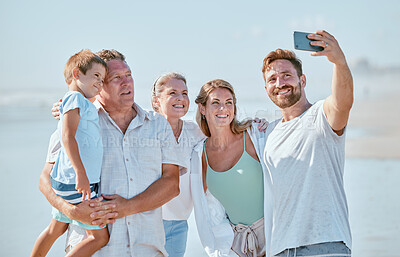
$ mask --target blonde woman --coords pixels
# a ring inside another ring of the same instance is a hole
[[[270,176],[262,162],[260,163],[266,135],[253,127],[251,121],[238,122],[236,118],[236,98],[232,86],[224,80],[212,80],[203,85],[197,98],[198,110],[196,120],[202,131],[208,138],[196,145],[192,153],[191,168],[191,187],[197,226],[200,238],[207,253],[211,256],[267,256],[269,249],[270,234],[272,223],[272,202],[270,190]]]
[[[186,168],[190,166],[190,158],[193,148],[204,136],[197,124],[191,121],[181,119],[188,111],[189,104],[188,91],[185,76],[172,72],[161,76],[155,81],[152,91],[152,106],[154,110],[162,115],[167,119],[171,126],[175,137],[182,151],[181,161],[186,164]],[[185,170],[181,168],[180,185],[180,194],[169,202],[162,206],[162,211],[166,242],[165,248],[170,257],[184,256],[186,247],[188,227],[187,221],[193,208],[193,202],[190,194],[189,179],[189,169]]]

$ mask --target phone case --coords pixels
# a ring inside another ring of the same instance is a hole
[[[313,33],[308,33],[295,31],[293,35],[294,39],[294,48],[298,50],[313,51],[320,51],[324,50],[324,48],[319,46],[314,46],[310,45],[310,42],[314,40],[312,40],[307,38],[307,35]]]

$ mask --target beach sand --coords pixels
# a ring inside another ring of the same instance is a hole
[[[384,97],[378,97],[377,99],[359,100],[356,98],[350,115],[349,124],[349,129],[357,132],[355,137],[348,136],[346,143],[346,157],[357,158],[368,158],[391,159],[400,159],[400,106],[397,95],[400,94],[400,89],[398,90],[390,91],[389,96]]]

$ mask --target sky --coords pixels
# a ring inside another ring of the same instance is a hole
[[[293,31],[313,32],[319,29],[325,29],[336,37],[346,55],[348,62],[352,64],[364,59],[376,66],[383,67],[400,66],[400,1],[393,1],[262,1],[117,1],[40,1],[0,1],[0,44],[2,51],[0,62],[0,105],[13,104],[30,99],[33,104],[45,99],[52,103],[58,94],[60,98],[67,89],[63,76],[64,65],[71,55],[86,48],[96,51],[103,49],[116,49],[125,55],[135,78],[135,98],[138,103],[149,106],[150,98],[150,88],[156,78],[164,72],[173,71],[182,73],[187,77],[189,90],[192,102],[200,87],[207,81],[218,78],[228,80],[237,91],[238,96],[247,101],[254,97],[258,99],[267,99],[261,72],[262,59],[270,52],[278,47],[293,50]],[[295,51],[303,61],[311,96],[317,98],[329,93],[332,64],[324,57],[311,57],[308,52]]]

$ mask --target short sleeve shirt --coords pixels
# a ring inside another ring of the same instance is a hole
[[[100,132],[98,113],[96,107],[80,93],[75,91],[70,91],[66,93],[60,106],[60,119],[58,126],[59,138],[61,138],[63,133],[63,115],[72,110],[79,109],[80,120],[76,131],[75,138],[77,142],[79,151],[79,155],[85,169],[88,179],[90,183],[98,183],[100,179],[102,156],[103,158],[103,147]],[[60,140],[61,145],[61,149],[58,155],[51,174],[52,179],[65,184],[76,184],[76,173],[66,152],[62,140]]]
[[[267,136],[264,154],[264,162],[271,174],[273,183],[272,189],[274,197],[274,225],[271,242],[271,253],[274,255],[286,249],[320,243],[342,241],[351,249],[351,235],[348,217],[348,210],[343,180],[345,157],[345,133],[339,137],[330,127],[323,109],[323,101],[318,101],[301,115],[285,123],[280,119],[273,122],[269,125],[266,132]]]
[[[182,153],[181,160],[187,168],[180,167],[181,174],[179,182],[180,194],[162,206],[162,212],[164,220],[187,220],[189,217],[193,208],[193,203],[190,191],[190,170],[189,170],[192,151],[194,146],[205,137],[196,123],[187,120],[183,120],[182,131],[178,139],[179,147]]]
[[[157,113],[144,111],[136,103],[133,107],[137,113],[136,117],[132,120],[125,134],[120,129],[104,109],[99,102],[95,101],[98,112],[104,150],[100,188],[101,194],[117,194],[128,199],[134,197],[145,190],[162,175],[162,164],[171,164],[186,167],[181,158],[181,151],[177,144],[171,128],[167,120]],[[110,238],[109,243],[93,255],[98,257],[151,256],[168,256],[164,248],[165,238],[162,220],[161,207],[150,211],[131,215],[116,220],[115,224],[109,224]],[[74,239],[84,232],[74,225],[67,241],[74,245]],[[49,153],[54,152],[56,147],[49,146]],[[52,140],[51,144],[58,144]]]

